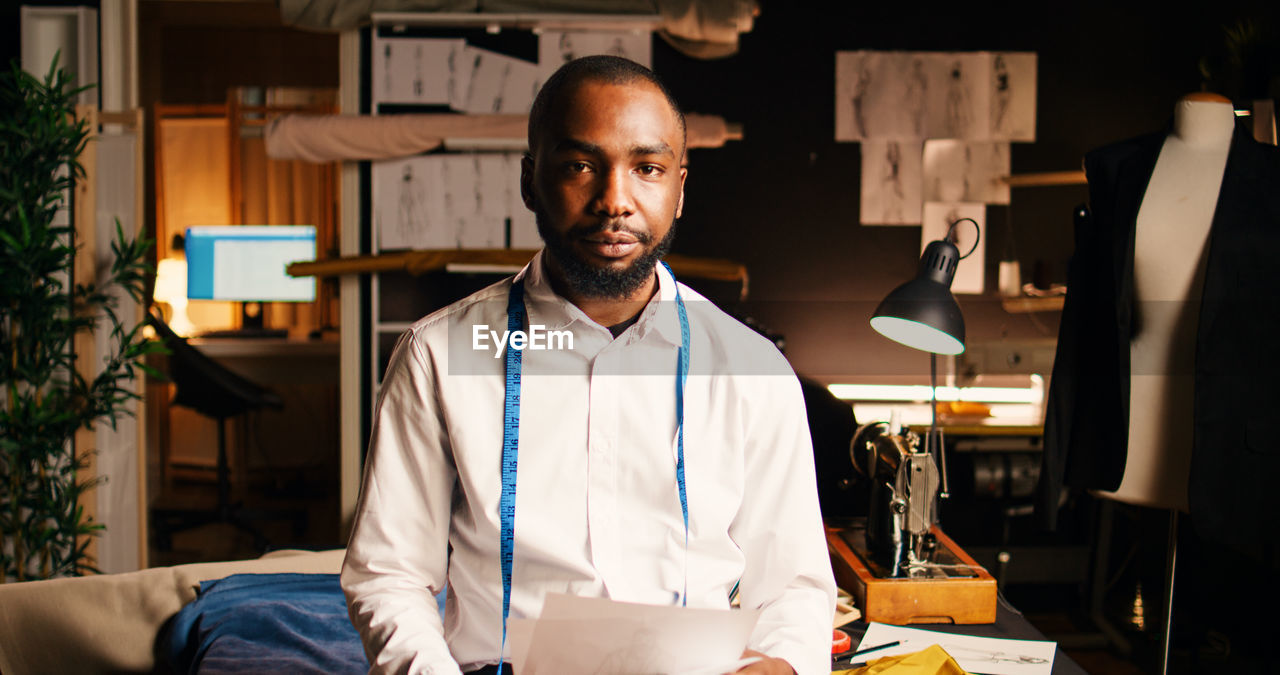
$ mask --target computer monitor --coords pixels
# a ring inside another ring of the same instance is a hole
[[[194,226],[186,228],[185,251],[187,262],[187,295],[189,299],[252,302],[312,302],[316,296],[316,283],[314,277],[292,277],[285,272],[286,266],[293,262],[314,260],[316,256],[316,227],[307,225],[243,225],[239,226]]]

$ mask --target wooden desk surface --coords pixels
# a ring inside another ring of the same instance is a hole
[[[946,423],[940,422],[939,426],[947,436],[1043,436],[1043,426],[1026,424],[1018,425],[1001,424],[994,421],[988,422]]]

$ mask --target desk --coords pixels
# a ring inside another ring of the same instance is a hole
[[[998,601],[996,622],[992,624],[958,626],[933,624],[912,627],[927,630],[980,637],[1003,638],[1026,640],[1047,640],[1045,636],[1027,621],[1023,615],[1006,603],[1002,597]],[[1053,675],[1083,675],[1087,672],[1068,656],[1058,646],[1056,650],[1052,670]],[[857,620],[840,628],[850,635],[856,648],[869,625]],[[875,658],[872,654],[867,657]]]
[[[1047,640],[1045,636],[1025,619],[1021,613],[1007,603],[998,593],[995,623],[962,625],[940,624],[916,625],[911,627],[928,630],[981,637],[1006,638],[1029,640]],[[849,547],[828,544],[837,581],[847,591],[854,582],[845,571],[851,569],[851,563],[843,558],[855,555]],[[1065,654],[1060,647],[1056,649],[1052,672],[1056,675],[1073,675],[1086,672]],[[866,622],[856,621],[840,628],[851,635],[855,648],[868,627]]]
[[[276,392],[284,401],[284,409],[254,412],[247,421],[240,417],[229,421],[229,457],[234,473],[234,488],[239,492],[245,488],[248,469],[262,468],[317,471],[326,476],[333,475],[335,493],[339,455],[339,375],[337,342],[310,340],[242,338],[193,338],[189,343],[227,368]],[[171,383],[153,381],[148,384],[149,419],[154,428],[147,438],[156,440],[149,455],[157,462],[159,478],[167,484],[175,477],[209,477],[216,460],[216,422],[184,408],[168,406],[172,396]],[[161,356],[147,359],[150,366],[167,373],[167,359]],[[248,447],[239,443],[247,431]]]

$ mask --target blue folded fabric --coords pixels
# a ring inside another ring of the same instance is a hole
[[[314,673],[318,674],[367,673],[369,668],[358,634],[349,621],[345,600],[336,574],[240,574],[201,583],[199,597],[176,614],[165,642],[165,652],[176,673]]]

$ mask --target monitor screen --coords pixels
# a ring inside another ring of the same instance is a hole
[[[315,300],[316,286],[314,277],[292,277],[284,270],[291,262],[315,260],[316,256],[316,230],[314,226],[194,226],[186,229],[185,250],[188,271],[187,294],[190,299],[254,302],[309,302]]]

